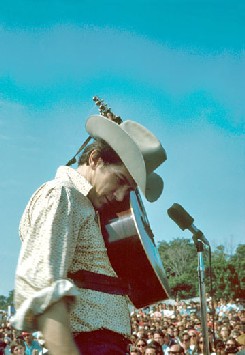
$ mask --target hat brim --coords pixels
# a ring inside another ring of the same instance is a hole
[[[100,138],[107,142],[119,156],[134,180],[148,201],[153,202],[160,196],[163,188],[163,182],[159,175],[153,173],[149,175],[146,175],[146,170],[143,156],[139,148],[132,138],[116,123],[100,115],[94,115],[89,117],[86,123],[86,131],[94,138]]]
[[[151,174],[147,176],[146,185],[145,195],[146,199],[150,202],[155,202],[160,196],[162,192],[164,187],[164,183],[162,179],[158,174],[154,173]]]

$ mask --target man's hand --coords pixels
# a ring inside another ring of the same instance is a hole
[[[38,323],[39,329],[42,333],[46,342],[47,347],[50,351],[52,355],[80,355],[79,351],[76,346],[70,330],[69,315],[66,304],[63,300],[61,300],[54,304],[47,309],[42,315],[38,316]]]

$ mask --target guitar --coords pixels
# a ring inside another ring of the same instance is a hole
[[[105,211],[100,214],[101,226],[110,261],[119,278],[129,285],[130,291],[129,298],[136,308],[141,308],[160,301],[170,298],[170,290],[166,273],[154,241],[154,236],[150,227],[140,194],[138,189],[135,191],[130,193],[130,197],[112,207],[109,211]],[[122,121],[120,117],[114,115],[104,102],[96,96],[93,99],[99,107],[101,115],[116,121],[119,125]]]

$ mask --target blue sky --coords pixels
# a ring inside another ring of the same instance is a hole
[[[14,275],[20,244],[18,233],[19,219],[30,196],[40,184],[53,177],[58,166],[66,163],[87,136],[83,126],[88,116],[98,112],[92,100],[93,96],[98,95],[105,99],[115,112],[124,119],[133,119],[145,125],[159,137],[168,154],[168,160],[158,170],[166,182],[163,196],[154,204],[144,203],[157,242],[163,240],[169,241],[177,237],[191,237],[190,232],[182,232],[167,215],[167,209],[175,202],[182,204],[195,219],[195,224],[202,229],[213,248],[220,244],[225,245],[228,252],[233,251],[237,244],[244,243],[245,221],[245,151],[244,134],[245,100],[245,56],[244,52],[245,6],[243,1],[132,0],[96,1],[32,1],[2,0],[0,6],[0,126],[1,179],[0,184],[1,231],[0,238],[0,294],[7,294],[14,286]]]

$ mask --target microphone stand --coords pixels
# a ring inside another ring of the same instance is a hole
[[[209,340],[207,326],[207,305],[206,301],[205,282],[205,269],[203,255],[203,243],[200,239],[199,240],[201,231],[196,231],[193,235],[193,240],[196,247],[198,258],[198,269],[199,291],[200,296],[201,312],[201,316],[202,332],[204,344],[204,354],[209,355],[210,355],[209,346]]]

